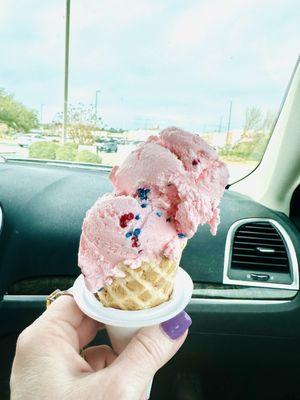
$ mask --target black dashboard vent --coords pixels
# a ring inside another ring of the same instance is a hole
[[[299,274],[297,258],[294,245],[288,232],[278,221],[272,219],[260,218],[249,218],[237,221],[231,226],[228,232],[226,242],[224,260],[223,283],[245,286],[255,286],[295,290],[299,290]]]
[[[233,269],[257,271],[290,273],[290,263],[285,243],[281,233],[277,230],[275,226],[268,222],[261,221],[261,222],[246,223],[238,227],[234,234],[232,247],[231,262],[231,268]]]
[[[0,208],[0,233],[1,235],[2,227],[3,219],[3,215],[1,205]]]

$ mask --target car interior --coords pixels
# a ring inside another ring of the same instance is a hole
[[[300,100],[300,63],[296,67],[271,137],[261,163],[254,171],[240,181],[228,186],[221,202],[221,220],[216,237],[211,236],[207,226],[200,227],[196,235],[189,241],[180,264],[192,277],[194,284],[193,296],[187,308],[193,320],[187,340],[179,353],[155,376],[151,398],[160,399],[300,399],[300,390],[298,386],[300,325],[299,272],[300,242],[300,122],[299,118]],[[57,288],[68,289],[79,274],[77,255],[82,221],[86,211],[100,195],[112,190],[108,177],[110,168],[104,167],[58,165],[40,161],[3,160],[0,164],[1,225],[0,248],[0,346],[1,362],[0,399],[9,397],[9,377],[17,338],[21,331],[43,312],[47,295]],[[97,338],[96,343],[107,342],[107,338],[102,332]]]
[[[194,286],[192,297],[186,309],[193,321],[186,341],[177,354],[155,375],[150,399],[165,400],[300,400],[300,306],[299,283],[300,243],[300,60],[299,57],[291,77],[267,145],[259,164],[246,175],[228,184],[220,204],[220,222],[216,236],[212,236],[207,225],[199,227],[197,233],[188,242],[179,265],[191,276]],[[45,310],[46,297],[56,289],[68,290],[80,273],[78,266],[78,250],[82,224],[86,212],[101,195],[113,191],[109,176],[112,166],[98,164],[36,159],[9,158],[0,155],[0,400],[6,400],[10,398],[9,381],[18,335]],[[121,141],[98,143],[98,147],[106,147],[106,152],[114,155],[122,145]],[[105,331],[101,331],[91,345],[109,343],[109,339]]]

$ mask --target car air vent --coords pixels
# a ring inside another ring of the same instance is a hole
[[[0,233],[1,235],[2,227],[3,219],[3,215],[1,205],[0,208]]]
[[[262,219],[248,219],[239,221],[232,225],[228,233],[225,252],[224,279],[224,283],[257,286],[298,289],[299,284],[297,259],[293,245],[289,236],[282,226],[277,221]]]
[[[232,259],[232,268],[243,269],[249,269],[279,272],[277,271],[289,272],[289,260],[286,248],[282,237],[275,227],[268,222],[254,222],[249,224],[241,225],[235,232],[233,240]]]

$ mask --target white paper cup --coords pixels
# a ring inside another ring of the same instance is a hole
[[[83,313],[96,320],[105,324],[113,348],[116,353],[120,354],[141,327],[156,325],[168,320],[180,313],[187,305],[191,299],[193,288],[193,283],[189,275],[183,269],[179,267],[175,278],[174,289],[170,300],[159,305],[145,310],[128,311],[116,309],[109,307],[104,307],[86,287],[83,275],[79,276],[74,283],[72,290],[75,301]],[[147,397],[149,399],[152,381],[151,380],[147,392]]]

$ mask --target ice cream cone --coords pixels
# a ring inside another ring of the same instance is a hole
[[[180,267],[176,267],[175,281],[170,300],[158,306],[143,310],[129,311],[99,306],[99,302],[96,297],[87,289],[83,275],[80,275],[76,280],[72,289],[73,296],[79,308],[87,315],[94,320],[104,323],[113,348],[116,353],[120,354],[137,332],[143,327],[156,325],[172,318],[182,311],[187,305],[192,295],[193,283],[189,275]],[[152,380],[150,381],[145,394],[147,400],[150,396]]]
[[[160,262],[155,261],[149,262],[143,262],[139,268],[133,269],[123,264],[120,265],[120,269],[125,273],[125,278],[114,277],[111,285],[107,285],[95,294],[104,307],[110,307],[125,310],[138,310],[150,308],[169,300],[172,293],[179,260],[176,261],[163,257]]]
[[[211,226],[211,232],[215,235],[219,219],[219,203],[228,179],[228,173],[225,166],[218,158],[217,153],[198,136],[173,127],[162,131],[159,136],[151,136],[125,159],[122,165],[114,167],[110,174],[110,179],[114,187],[114,191],[99,198],[87,213],[83,224],[79,252],[79,264],[83,274],[74,284],[74,297],[82,311],[92,318],[105,324],[113,347],[118,355],[141,327],[156,325],[173,317],[183,310],[191,298],[193,287],[192,281],[186,272],[179,267],[180,257],[188,239],[194,235],[199,225],[207,223]],[[150,382],[147,394],[148,399],[151,386]]]

